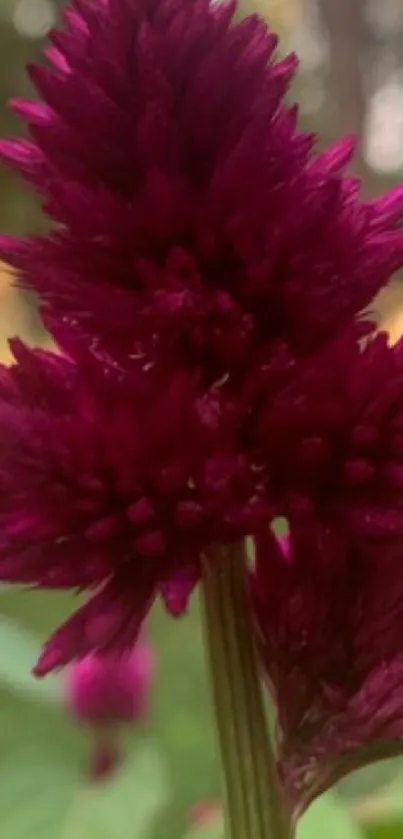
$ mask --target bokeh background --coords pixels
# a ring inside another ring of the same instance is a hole
[[[148,835],[161,839],[176,839],[195,830],[202,815],[205,821],[220,796],[219,775],[197,602],[186,620],[175,624],[157,609],[148,628],[156,655],[156,675],[150,698],[150,711],[144,723],[121,734],[126,757],[122,771],[110,782],[93,788],[85,778],[92,743],[90,735],[70,719],[65,706],[63,677],[36,683],[29,673],[41,641],[72,608],[72,597],[0,588],[0,836],[17,839],[144,839]],[[302,65],[293,94],[300,104],[301,124],[318,133],[320,146],[344,133],[356,133],[359,143],[354,170],[362,177],[364,193],[375,194],[403,179],[403,0],[240,0],[241,11],[259,11],[281,36],[281,52],[297,49]],[[318,806],[301,832],[301,839],[403,839],[403,761],[395,760],[359,773],[342,784],[334,802]],[[0,133],[4,138],[22,129],[6,107],[8,98],[32,93],[24,66],[39,56],[47,31],[56,24],[62,3],[57,0],[0,0]],[[32,298],[15,290],[5,267],[0,265],[0,348],[3,361],[8,359],[7,337],[18,333],[32,342],[45,342]],[[45,224],[36,201],[5,168],[0,168],[0,230],[11,234],[41,230]],[[403,329],[403,282],[398,276],[376,304],[378,316],[395,340]],[[220,824],[212,819],[207,829],[220,836]],[[354,822],[348,827],[338,799]]]

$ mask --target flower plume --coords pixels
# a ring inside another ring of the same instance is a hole
[[[45,306],[60,319],[77,326],[127,365],[134,353],[199,367],[207,383],[248,369],[278,341],[287,341],[295,353],[312,353],[367,305],[403,261],[401,189],[373,202],[358,199],[358,183],[343,174],[354,149],[349,138],[316,157],[313,152],[314,138],[296,130],[296,111],[283,101],[296,66],[295,56],[275,61],[276,38],[257,15],[235,23],[233,3],[212,4],[207,0],[105,0],[99,3],[83,0],[65,10],[63,28],[51,33],[46,65],[29,68],[42,102],[16,101],[12,106],[28,125],[30,139],[2,141],[0,153],[40,194],[53,227],[49,235],[18,241],[3,237],[0,252],[16,270],[21,284],[38,292]]]

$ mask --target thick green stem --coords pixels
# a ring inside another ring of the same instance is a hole
[[[221,548],[209,554],[204,563],[203,596],[206,636],[219,741],[224,774],[224,786],[227,827],[227,839],[292,839],[293,830],[286,810],[268,734],[246,590],[246,567],[244,546],[240,544],[230,548]]]

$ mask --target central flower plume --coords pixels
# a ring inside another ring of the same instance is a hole
[[[226,375],[250,374],[268,363],[280,341],[289,344],[294,355],[312,353],[368,304],[402,261],[402,236],[396,225],[402,214],[402,190],[380,200],[365,203],[357,200],[358,184],[341,176],[354,148],[348,139],[316,158],[312,153],[314,138],[296,131],[296,111],[282,102],[297,64],[293,55],[276,64],[273,56],[277,40],[256,15],[233,24],[234,3],[212,4],[207,0],[102,0],[77,0],[64,13],[65,29],[51,33],[47,67],[31,66],[30,74],[44,102],[15,101],[12,106],[27,124],[31,139],[2,141],[0,152],[43,197],[45,211],[54,224],[50,235],[21,242],[3,239],[1,253],[17,270],[20,283],[38,292],[47,308],[61,320],[76,325],[126,366],[133,356],[198,367],[207,385]]]

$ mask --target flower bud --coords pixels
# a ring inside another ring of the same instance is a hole
[[[152,650],[146,641],[140,640],[130,653],[121,657],[91,654],[71,666],[68,676],[67,687],[67,701],[70,711],[77,720],[96,727],[140,721],[147,714],[149,690],[154,668]]]

